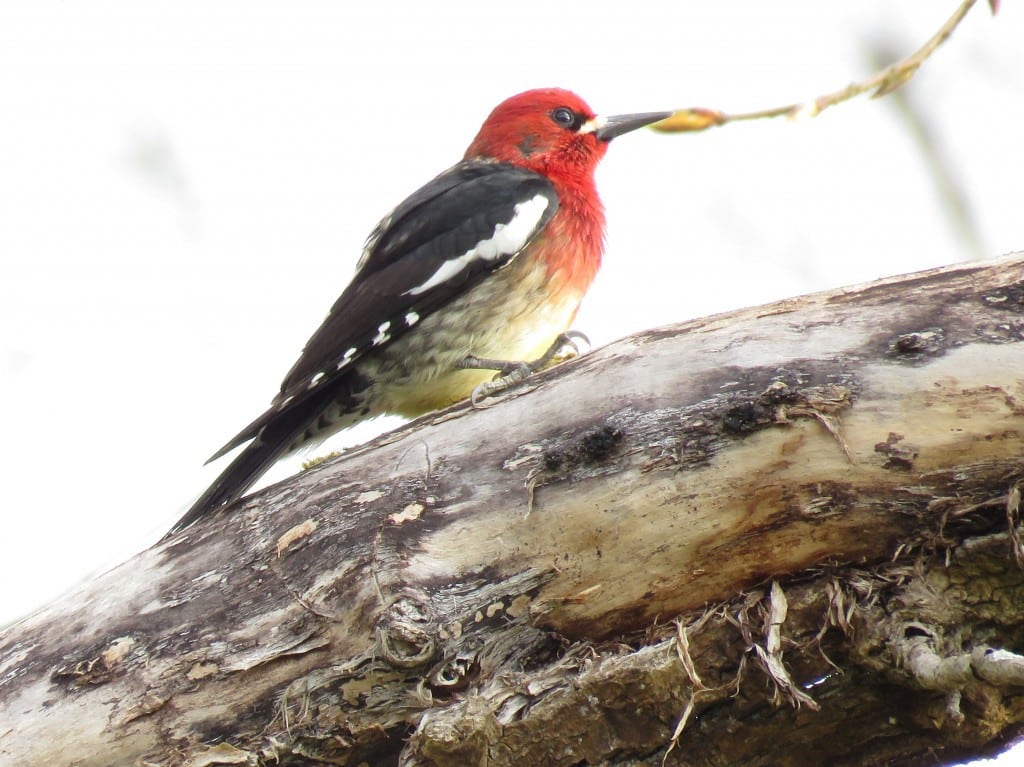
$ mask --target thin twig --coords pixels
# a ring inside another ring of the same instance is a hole
[[[679,132],[696,131],[737,121],[781,117],[792,119],[817,116],[824,110],[872,90],[872,97],[880,97],[894,91],[910,80],[918,69],[953,32],[977,0],[963,0],[957,10],[921,48],[865,80],[849,84],[843,88],[805,102],[743,113],[729,114],[716,110],[701,108],[680,109],[666,119],[652,125],[652,129],[662,132]],[[993,14],[997,7],[992,3]]]

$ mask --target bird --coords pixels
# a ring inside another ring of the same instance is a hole
[[[540,88],[514,95],[493,108],[460,161],[408,196],[376,225],[367,239],[351,279],[318,329],[311,335],[268,408],[213,455],[207,464],[248,443],[169,531],[169,537],[238,499],[280,458],[364,420],[388,413],[411,418],[509,385],[551,360],[570,338],[566,334],[602,262],[605,214],[593,174],[611,139],[671,116],[667,111],[600,117],[576,93],[560,88]]]

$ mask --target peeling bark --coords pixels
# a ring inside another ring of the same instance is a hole
[[[997,750],[1020,732],[1024,721],[1024,580],[1018,519],[1024,464],[1024,257],[946,268],[726,314],[634,336],[543,373],[495,405],[434,414],[245,500],[226,513],[166,541],[0,634],[0,762],[14,765],[339,764],[410,765],[706,765],[929,764]]]

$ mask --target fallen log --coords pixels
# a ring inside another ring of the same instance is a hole
[[[635,335],[538,375],[497,403],[435,413],[240,502],[226,512],[167,540],[0,634],[0,762],[13,765],[342,764],[407,765],[747,764],[891,764],[992,752],[1010,741],[1024,726],[1024,556],[1018,521],[1024,459],[1024,256],[944,268],[706,318]]]

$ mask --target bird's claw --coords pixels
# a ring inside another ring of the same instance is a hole
[[[581,352],[578,341],[590,346],[589,338],[581,331],[568,331],[558,335],[545,353],[539,358],[530,362],[519,362],[485,359],[469,354],[459,366],[466,369],[483,369],[496,370],[497,374],[492,380],[483,382],[475,387],[470,394],[470,401],[473,408],[483,407],[481,400],[510,389],[520,383],[532,374],[547,367],[556,362],[578,356]]]
[[[475,410],[484,407],[482,400],[507,390],[519,384],[534,372],[528,363],[521,363],[508,373],[502,374],[492,380],[483,382],[475,387],[470,394],[471,405]]]
[[[553,362],[567,360],[578,356],[582,353],[580,347],[580,342],[588,347],[592,346],[589,339],[582,331],[570,330],[559,335],[545,354],[533,364],[540,363],[534,370],[538,370]]]

